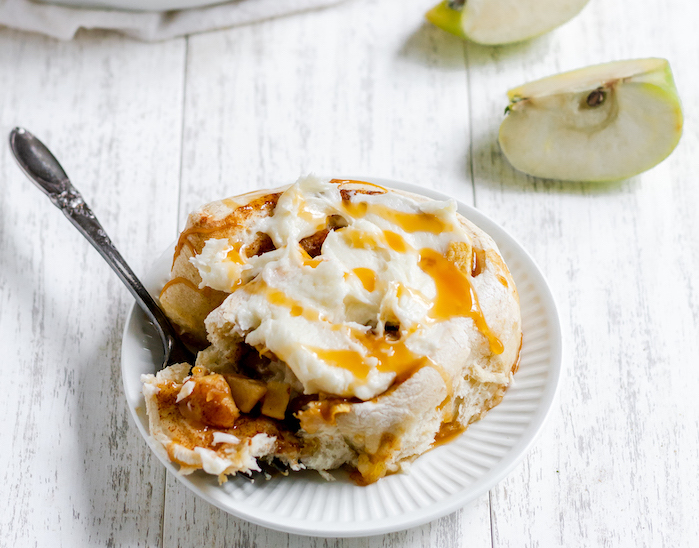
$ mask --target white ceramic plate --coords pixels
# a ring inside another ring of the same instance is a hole
[[[290,533],[329,537],[349,537],[382,534],[420,525],[453,512],[480,496],[505,477],[524,456],[541,428],[554,401],[561,374],[562,343],[559,322],[554,301],[543,276],[526,251],[500,227],[474,208],[458,202],[458,211],[490,234],[497,243],[512,273],[520,295],[524,338],[519,371],[501,404],[452,442],[428,452],[413,463],[409,474],[392,475],[366,487],[354,486],[344,474],[335,474],[339,481],[326,483],[313,471],[253,483],[236,477],[219,487],[216,478],[202,473],[180,476],[175,466],[154,449],[155,454],[172,473],[197,495],[229,513],[254,523]],[[133,305],[125,329],[122,348],[122,373],[127,402],[141,433],[152,448],[141,390],[140,374],[153,372],[161,362],[162,350],[154,331],[139,308]],[[170,248],[155,264],[143,281],[150,291],[157,295],[168,278],[172,255]],[[359,179],[420,194],[439,200],[448,199],[440,193],[412,185],[372,178]]]

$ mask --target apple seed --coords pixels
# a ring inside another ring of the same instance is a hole
[[[591,92],[587,97],[586,102],[589,107],[597,107],[601,105],[605,101],[606,95],[605,91],[600,88]]]

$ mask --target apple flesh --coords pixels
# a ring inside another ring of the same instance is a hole
[[[561,25],[579,13],[589,0],[444,0],[425,14],[427,19],[437,26],[453,34],[484,45],[499,45],[523,41],[545,33]]]
[[[680,103],[669,64],[666,60],[652,58],[606,63],[556,75],[523,85],[508,92],[510,103],[499,132],[500,147],[512,166],[523,172],[536,177],[571,181],[613,181],[627,178],[649,169],[663,160],[674,150],[682,134],[683,117]]]

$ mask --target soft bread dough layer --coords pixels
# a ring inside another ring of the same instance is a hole
[[[494,353],[488,340],[469,317],[455,317],[430,327],[429,336],[437,349],[430,362],[382,393],[365,401],[323,393],[308,396],[295,414],[302,428],[296,433],[303,446],[288,453],[272,449],[274,439],[249,444],[236,450],[228,446],[229,457],[225,465],[207,465],[199,448],[187,447],[170,434],[172,424],[164,424],[162,403],[158,404],[155,394],[170,373],[162,372],[156,377],[146,378],[144,386],[153,436],[166,447],[171,459],[180,463],[185,471],[202,468],[211,473],[224,474],[253,469],[255,458],[275,456],[298,467],[297,457],[305,467],[322,471],[335,469],[347,462],[358,470],[357,480],[362,484],[375,481],[386,474],[399,471],[409,462],[432,447],[441,435],[462,430],[499,403],[516,370],[521,342],[521,323],[517,291],[513,280],[492,238],[457,213],[457,219],[465,236],[459,244],[450,245],[446,257],[468,277],[488,327],[502,344],[502,353]],[[170,283],[161,294],[161,301],[167,314],[189,338],[204,346],[203,335],[207,335],[212,345],[199,355],[197,363],[215,372],[240,371],[246,348],[242,335],[230,319],[241,302],[225,292],[198,288],[202,279],[190,258],[200,254],[209,238],[244,241],[246,257],[270,250],[269,237],[249,230],[259,219],[271,216],[284,188],[272,191],[264,191],[210,203],[191,214],[176,250]],[[306,388],[285,364],[272,355],[260,370],[265,378],[290,382],[294,396],[300,396]],[[343,183],[343,187],[357,194],[378,192],[374,185]],[[398,191],[391,191],[424,204],[428,198]],[[482,251],[478,271],[474,276],[473,261],[475,250]],[[186,371],[179,369],[179,384],[186,382]]]

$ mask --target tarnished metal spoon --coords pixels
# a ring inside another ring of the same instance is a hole
[[[14,156],[23,172],[39,187],[81,233],[97,250],[127,287],[148,317],[153,323],[161,339],[164,351],[162,367],[181,362],[194,363],[194,356],[184,344],[165,315],[117,250],[78,190],[72,185],[67,175],[57,160],[45,145],[25,129],[17,127],[10,132],[10,146]]]

